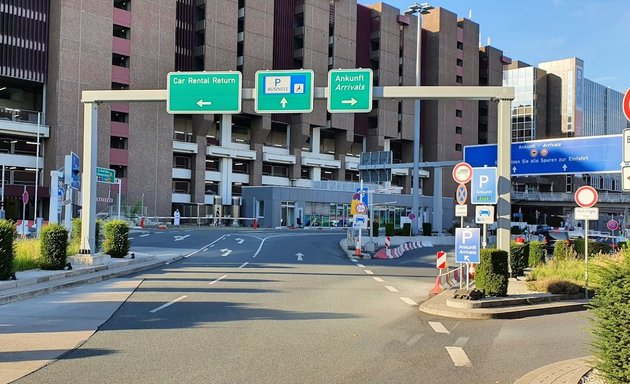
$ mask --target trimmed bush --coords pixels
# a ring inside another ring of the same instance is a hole
[[[129,227],[126,221],[120,220],[113,220],[105,223],[105,240],[103,244],[105,253],[115,258],[121,258],[127,255],[130,247],[130,242],[128,239]]]
[[[6,280],[12,277],[14,260],[15,256],[14,241],[16,234],[16,228],[14,224],[7,220],[0,220],[0,280]]]
[[[546,257],[546,250],[544,247],[544,243],[539,241],[533,241],[529,243],[529,256],[528,263],[530,267],[534,267],[545,263]]]
[[[608,383],[630,383],[630,349],[628,345],[630,338],[630,293],[630,252],[624,248],[624,260],[620,263],[608,262],[603,266],[596,269],[596,275],[601,280],[601,284],[594,297],[589,304],[589,311],[595,316],[592,320],[592,331],[594,338],[592,345],[596,359],[596,367]]]
[[[394,224],[390,223],[386,223],[388,224],[385,224],[385,230],[386,236],[394,236],[395,234]]]
[[[43,269],[47,269],[58,270],[63,269],[66,265],[68,238],[68,232],[63,225],[55,223],[45,225],[42,229],[40,243],[41,254],[44,261]]]
[[[583,288],[579,285],[573,282],[565,280],[555,279],[557,280],[553,280],[547,281],[547,292],[554,294],[577,294],[581,292]]]
[[[576,258],[577,254],[574,250],[571,244],[570,244],[565,240],[559,240],[555,242],[554,248],[553,255],[554,260],[563,260],[571,258]]]
[[[76,245],[76,246],[80,246],[82,229],[82,223],[81,218],[73,218],[72,221],[72,243]],[[102,243],[102,239],[101,232],[102,234],[103,221],[97,218],[95,225],[95,252],[97,252],[101,249]]]
[[[407,223],[403,224],[402,233],[403,231],[403,236],[411,236],[411,225],[410,223]]]
[[[422,226],[423,236],[431,236],[432,232],[432,224],[430,223],[423,223]]]
[[[528,267],[529,255],[529,243],[519,243],[512,241],[510,248],[510,261],[512,273],[512,277],[516,277],[524,275],[524,270]]]
[[[372,229],[372,234],[374,237],[378,237],[379,233],[379,223],[374,221]]]
[[[480,262],[475,271],[475,285],[477,289],[484,290],[487,296],[507,296],[508,279],[509,275],[508,268],[508,255],[505,251],[494,249],[481,249],[480,256]]]

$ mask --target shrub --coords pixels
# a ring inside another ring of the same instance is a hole
[[[81,218],[74,218],[72,221],[72,245],[77,247],[77,249],[80,248],[82,228],[82,223]],[[95,252],[97,252],[101,249],[102,241],[101,235],[103,224],[103,220],[97,219],[95,223]]]
[[[394,228],[394,224],[390,223],[386,223],[388,224],[385,224],[385,230],[386,236],[394,236],[395,232]]]
[[[522,234],[523,232],[521,228],[517,226],[512,226],[511,229],[511,234]]]
[[[15,255],[14,264],[14,271],[22,271],[40,268],[45,265],[44,260],[41,255],[41,248],[39,239],[25,238],[27,239],[19,239],[14,242]]]
[[[68,232],[62,224],[51,223],[42,228],[40,246],[42,258],[44,259],[44,263],[43,268],[57,270],[62,269],[66,266],[66,262],[68,241]]]
[[[82,223],[81,218],[77,217],[72,219],[72,225],[71,238],[72,242],[75,242],[80,243],[82,227]]]
[[[594,336],[593,344],[594,354],[596,358],[596,367],[609,383],[630,383],[630,348],[628,348],[628,340],[630,340],[630,295],[630,252],[624,249],[624,260],[620,263],[609,262],[596,269],[596,273],[601,282],[600,287],[589,305],[589,311],[595,316],[592,320],[592,332]]]
[[[508,255],[505,251],[494,249],[482,249],[480,253],[480,262],[475,271],[475,286],[479,289],[485,290],[486,294],[490,296],[506,296],[508,283]]]
[[[411,236],[411,223],[404,223],[403,226],[402,230],[403,236]]]
[[[546,259],[546,250],[543,243],[539,241],[531,241],[529,244],[529,254],[528,263],[530,267],[534,267],[544,263]]]
[[[121,258],[127,255],[130,245],[130,243],[128,239],[129,227],[126,221],[120,220],[113,220],[105,223],[105,231],[104,252],[115,258]]]
[[[372,234],[374,237],[378,237],[379,233],[379,223],[374,221],[372,229]]]
[[[577,294],[582,290],[582,286],[574,282],[565,280],[557,279],[547,280],[547,292],[554,294]]]
[[[522,276],[524,274],[524,270],[528,267],[529,251],[530,247],[528,243],[523,243],[511,242],[510,251],[510,261],[512,273],[512,277]]]
[[[554,260],[563,260],[571,258],[576,258],[577,256],[576,252],[573,249],[572,245],[567,242],[568,241],[563,240],[559,240],[555,242],[554,248],[553,255]]]
[[[432,230],[432,224],[430,223],[423,223],[422,226],[423,236],[431,236]]]
[[[14,259],[15,255],[14,248],[14,240],[16,233],[16,227],[12,222],[2,219],[4,220],[0,220],[0,280],[7,280],[12,276]]]
[[[597,242],[589,239],[588,248],[589,258],[600,253],[608,254],[612,251],[612,247],[610,244]],[[585,246],[585,238],[578,238],[573,241],[573,247],[577,254],[577,257],[583,258],[584,254]]]

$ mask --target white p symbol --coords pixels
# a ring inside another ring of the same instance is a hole
[[[489,177],[486,175],[480,175],[479,182],[479,186],[482,187],[484,186],[482,185],[489,182]]]
[[[281,81],[281,79],[277,78],[275,78],[274,81],[274,85],[277,86]]]
[[[473,236],[472,231],[462,231],[462,241],[465,245],[467,239],[472,239]]]

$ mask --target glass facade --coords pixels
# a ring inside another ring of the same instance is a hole
[[[535,67],[525,67],[523,68],[513,69],[504,71],[503,76],[503,86],[515,87],[515,98],[512,102],[511,112],[512,120],[511,129],[512,127],[512,142],[518,142],[536,139],[536,90]]]

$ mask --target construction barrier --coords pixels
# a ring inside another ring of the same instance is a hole
[[[391,242],[391,238],[390,236],[386,236],[385,239],[385,247],[387,250],[390,246]]]
[[[433,294],[437,294],[445,289],[458,288],[462,277],[459,268],[457,268],[445,273],[443,273],[437,276],[435,282],[434,286],[430,292]]]
[[[396,248],[383,248],[378,251],[374,254],[373,258],[382,259],[392,259],[401,257],[405,252],[411,250],[424,247],[430,247],[433,245],[428,242],[423,242],[418,241],[414,242],[408,242],[402,244]]]

